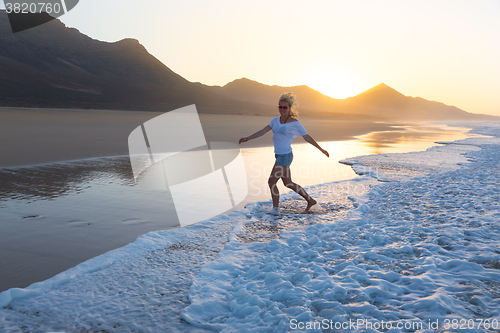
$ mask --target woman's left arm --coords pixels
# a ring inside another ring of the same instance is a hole
[[[305,139],[304,140],[311,144],[317,148],[324,154],[328,157],[329,157],[329,155],[328,151],[325,150],[320,147],[319,144],[309,135],[308,134],[301,136]]]

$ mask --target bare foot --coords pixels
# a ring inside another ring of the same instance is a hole
[[[317,204],[317,201],[311,198],[310,202],[309,200],[308,203],[308,204],[304,211],[306,213],[310,212],[310,208],[314,205]]]

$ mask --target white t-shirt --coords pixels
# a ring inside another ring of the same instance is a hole
[[[275,154],[286,154],[292,152],[291,144],[293,139],[298,136],[306,135],[307,133],[305,129],[302,124],[298,121],[291,122],[283,124],[280,123],[280,118],[279,116],[272,119],[269,125],[272,129],[273,135],[274,150]]]

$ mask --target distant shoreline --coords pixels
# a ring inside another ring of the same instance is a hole
[[[0,167],[13,167],[81,159],[124,155],[128,155],[128,136],[132,130],[146,121],[164,113],[164,112],[67,109],[17,108],[0,107],[0,131],[2,138],[0,145],[2,153],[0,157]],[[338,118],[302,117],[300,119],[310,135],[318,141],[342,141],[373,132],[390,130],[392,124],[363,119]],[[207,141],[227,141],[237,143],[239,138],[254,133],[267,125],[273,117],[236,115],[208,114],[200,113],[200,118]],[[243,148],[272,146],[271,135],[266,135],[241,146]],[[294,143],[302,142],[302,138],[297,138]]]

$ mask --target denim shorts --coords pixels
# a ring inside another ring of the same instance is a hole
[[[276,159],[275,164],[280,165],[287,166],[285,167],[290,167],[291,164],[293,159],[293,154],[291,151],[290,153],[284,154],[275,154]]]

